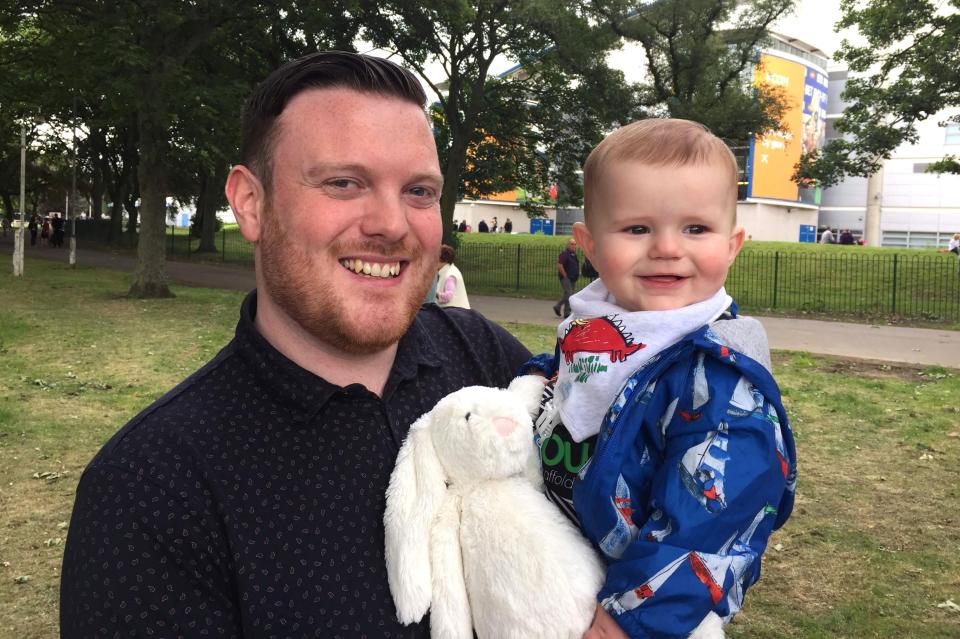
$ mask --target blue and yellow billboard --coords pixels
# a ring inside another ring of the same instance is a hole
[[[799,189],[791,177],[802,152],[823,147],[825,132],[827,96],[827,78],[821,70],[771,54],[762,54],[754,76],[755,84],[768,86],[782,91],[787,103],[780,130],[769,130],[751,141],[747,170],[748,176],[748,197],[800,201]]]

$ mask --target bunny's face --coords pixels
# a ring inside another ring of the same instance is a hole
[[[532,421],[523,403],[516,394],[507,390],[484,387],[468,387],[447,396],[435,407],[431,421],[432,440],[437,455],[451,483],[462,484],[491,479],[498,479],[521,473],[531,462],[531,457],[535,456]]]

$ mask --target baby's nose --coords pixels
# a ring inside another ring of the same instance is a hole
[[[516,429],[518,425],[516,421],[510,418],[503,417],[493,418],[493,424],[496,431],[500,436],[505,437],[511,434]]]

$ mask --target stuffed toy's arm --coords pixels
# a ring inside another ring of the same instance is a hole
[[[763,408],[743,416],[727,416],[722,427],[685,421],[691,413],[678,410],[668,427],[665,457],[653,481],[650,502],[658,507],[618,558],[611,558],[605,583],[598,598],[629,636],[662,639],[688,635],[712,611],[725,618],[740,610],[745,590],[759,577],[760,559],[777,519],[777,509],[786,488],[786,469],[779,454],[778,439],[779,425],[765,416],[772,406],[762,399]],[[622,513],[625,502],[618,500]]]
[[[432,527],[430,553],[433,577],[432,581],[433,603],[430,620],[432,637],[441,637],[445,639],[472,639],[472,616],[465,583],[460,544],[460,523],[461,499],[459,495],[450,494],[438,512]]]

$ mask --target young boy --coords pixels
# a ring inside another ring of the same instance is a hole
[[[699,124],[683,120],[648,119],[612,132],[590,155],[584,167],[585,221],[574,226],[574,235],[600,277],[571,299],[572,314],[558,327],[559,375],[547,386],[536,428],[548,496],[578,523],[609,564],[595,622],[586,637],[687,637],[695,628],[697,637],[723,637],[722,625],[740,610],[744,591],[759,578],[761,557],[771,532],[783,524],[792,510],[795,481],[794,445],[771,368],[766,336],[758,321],[737,316],[736,306],[724,290],[725,277],[743,242],[744,230],[735,226],[738,169],[734,157],[724,143]]]

